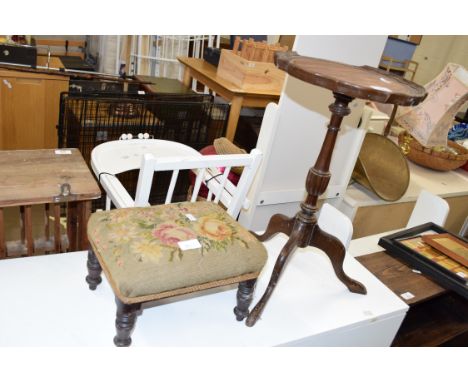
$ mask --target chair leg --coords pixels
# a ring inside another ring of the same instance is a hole
[[[249,280],[239,283],[238,287],[237,296],[237,305],[234,309],[234,312],[238,321],[242,321],[242,320],[249,315],[249,307],[253,299],[253,294],[255,286],[257,279],[252,279],[254,280]]]
[[[133,304],[125,304],[116,297],[117,311],[115,324],[117,333],[114,339],[114,344],[119,347],[126,347],[130,346],[132,341],[131,336],[136,322],[137,316],[141,309],[141,303]]]
[[[95,290],[96,288],[102,281],[101,275],[102,269],[97,258],[91,248],[88,251],[88,258],[87,262],[88,274],[86,277],[86,281],[89,285],[89,290]]]

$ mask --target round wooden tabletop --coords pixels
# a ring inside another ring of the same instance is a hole
[[[394,74],[375,68],[367,66],[355,66],[337,62],[303,56],[293,52],[278,52],[275,57],[277,66],[292,76],[304,81],[353,98],[358,98],[380,102],[408,106],[416,105],[426,98],[427,93],[423,87]]]

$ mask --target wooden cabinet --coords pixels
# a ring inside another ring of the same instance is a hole
[[[468,301],[462,297],[440,286],[427,276],[413,271],[413,268],[402,261],[384,252],[376,253],[355,257],[363,265],[391,290],[399,296],[409,292],[410,298],[404,301],[410,308],[391,346],[466,346],[468,342]]]
[[[41,149],[57,147],[57,135],[56,126],[58,122],[59,114],[60,93],[68,90],[68,78],[66,77],[37,73],[22,72],[13,70],[0,70],[0,149],[6,150],[23,149]]]

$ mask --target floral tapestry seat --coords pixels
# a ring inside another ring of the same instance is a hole
[[[225,212],[220,206],[210,202],[184,202],[148,207],[125,208],[93,213],[88,224],[88,234],[91,246],[117,297],[125,304],[133,304],[167,297],[256,278],[266,262],[267,254],[263,244]],[[188,242],[198,244],[199,248],[181,249],[181,245]]]

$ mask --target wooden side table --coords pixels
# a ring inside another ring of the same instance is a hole
[[[91,210],[91,200],[99,198],[101,194],[98,185],[84,161],[80,152],[76,149],[64,149],[60,150],[49,149],[45,150],[26,150],[0,151],[0,226],[0,258],[7,258],[7,244],[6,246],[3,208],[7,207],[20,206],[21,212],[21,242],[26,246],[26,254],[30,256],[36,254],[32,229],[32,205],[45,204],[46,217],[45,230],[45,242],[51,240],[49,228],[49,216],[53,215],[54,219],[53,236],[54,245],[52,250],[56,252],[83,250],[87,249],[88,245],[86,230],[87,223]],[[66,203],[67,215],[67,224],[68,248],[62,248],[60,228],[61,207],[62,203]]]
[[[279,254],[268,286],[264,294],[247,318],[246,325],[253,326],[260,316],[276,285],[289,256],[298,248],[313,246],[323,250],[331,260],[336,276],[354,293],[366,294],[365,286],[345,274],[343,267],[346,250],[340,241],[333,236],[321,230],[317,223],[316,215],[318,198],[326,189],[331,176],[329,168],[336,140],[342,120],[350,111],[348,105],[355,97],[377,102],[408,106],[416,105],[426,97],[425,89],[402,78],[368,66],[359,67],[325,60],[301,56],[291,52],[277,53],[275,58],[277,66],[291,75],[305,82],[331,90],[336,101],[328,107],[332,115],[322,147],[315,164],[309,171],[306,181],[307,198],[301,204],[301,210],[292,218],[279,214],[273,215],[263,235],[257,235],[259,240],[264,241],[281,232],[289,236],[289,239]]]
[[[447,344],[466,346],[468,339],[468,301],[442,287],[424,275],[416,272],[402,261],[383,251],[357,257],[355,258],[380,280],[384,284],[411,307],[391,346],[435,346]]]

